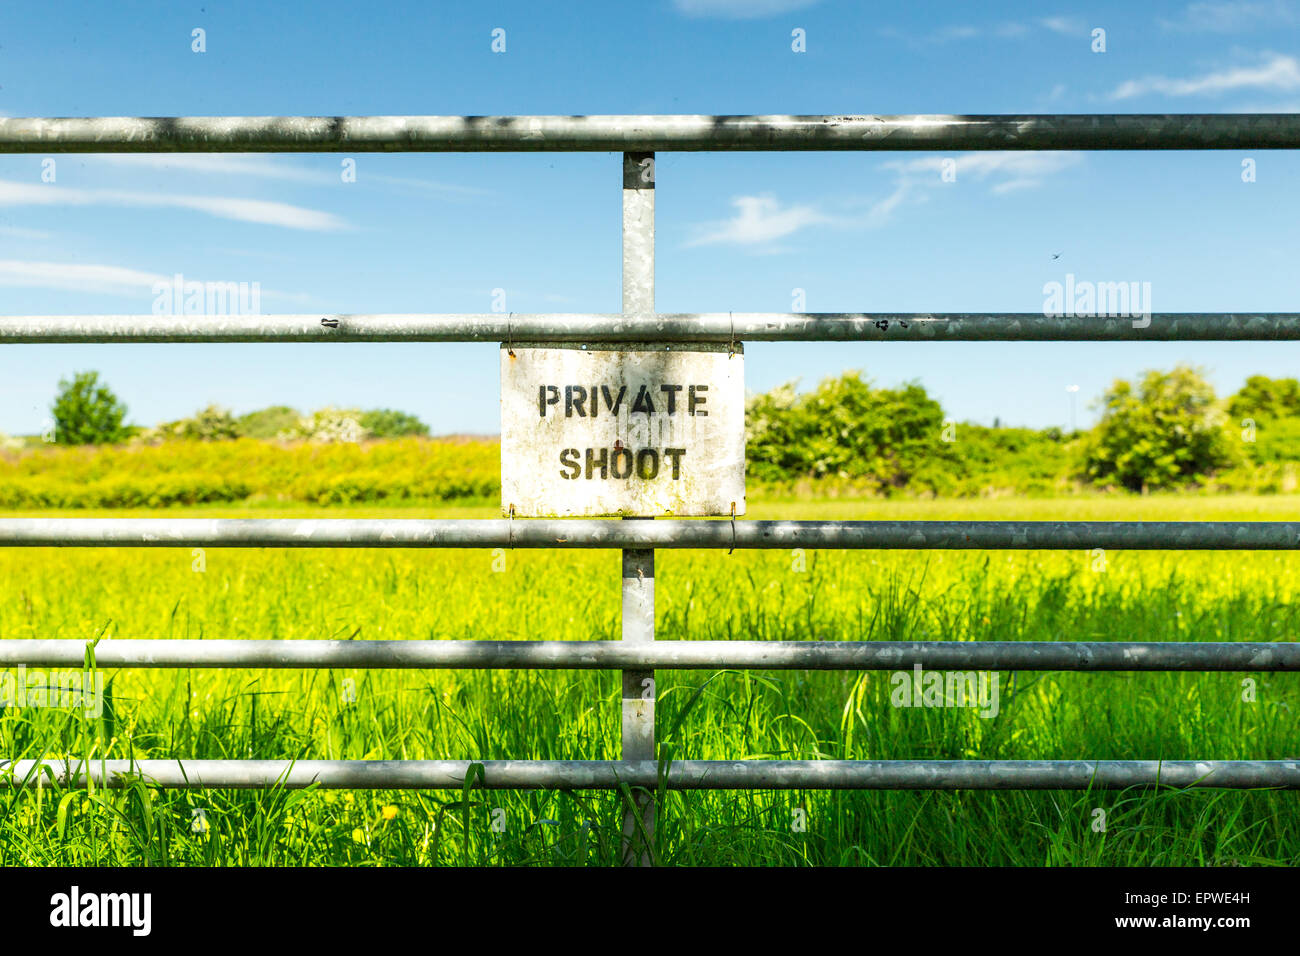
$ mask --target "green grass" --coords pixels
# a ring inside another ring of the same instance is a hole
[[[657,627],[660,640],[1294,640],[1300,557],[1293,553],[1110,553],[1100,573],[1091,554],[1080,552],[808,552],[756,552],[663,552],[657,558]],[[619,634],[619,562],[616,552],[524,551],[208,550],[200,573],[190,550],[0,549],[0,637],[471,639],[606,639]],[[990,721],[966,709],[890,707],[888,673],[677,671],[657,675],[660,741],[682,758],[1278,759],[1300,757],[1298,680],[1291,674],[1003,674],[1001,713]],[[26,758],[91,752],[111,757],[276,758],[617,759],[619,687],[615,672],[110,670],[111,705],[100,722],[53,709],[8,710],[0,718],[0,754]],[[1300,864],[1300,797],[1291,792],[1133,791],[1121,793],[915,792],[700,792],[667,794],[658,807],[659,861],[666,864],[1159,865]],[[468,805],[459,792],[64,791],[49,783],[37,791],[0,790],[0,865],[288,865],[609,864],[617,861],[622,812],[619,794],[470,792]],[[1081,497],[1054,500],[752,501],[751,518],[1296,520],[1300,497]],[[218,506],[192,510],[204,516],[496,517],[494,508],[340,508]],[[193,809],[205,810],[209,833],[191,832]],[[342,702],[343,679],[355,680],[357,701]],[[1244,678],[1256,681],[1257,701],[1242,701]],[[1106,811],[1106,833],[1091,829],[1096,807]],[[794,808],[806,811],[806,831],[792,830]],[[504,810],[505,832],[491,828],[497,808]]]

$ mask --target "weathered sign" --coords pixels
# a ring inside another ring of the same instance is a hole
[[[706,516],[744,514],[744,407],[743,354],[739,346],[568,345],[529,347],[516,344],[501,349],[502,511],[522,517],[605,516]]]

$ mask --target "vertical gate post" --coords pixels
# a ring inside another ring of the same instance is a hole
[[[654,641],[654,549],[625,549],[622,553],[622,640],[629,642]],[[624,760],[655,760],[655,692],[654,671],[626,670],[622,672],[622,756]],[[628,865],[648,865],[651,861],[650,849],[640,835],[643,828],[647,837],[653,838],[655,817],[654,798],[644,793],[633,793],[635,808],[625,812],[623,827],[623,862]]]
[[[654,314],[654,153],[627,153],[623,154],[622,231],[622,310],[624,314]],[[654,640],[654,549],[624,549],[622,553],[622,641],[643,642]],[[626,670],[622,672],[622,756],[624,760],[655,760],[655,691],[654,671]],[[655,814],[654,797],[637,793],[634,808],[625,814],[623,825],[623,862],[627,865],[650,865],[650,847],[641,839],[641,831],[653,838]]]

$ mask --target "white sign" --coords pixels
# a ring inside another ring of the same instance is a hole
[[[713,516],[745,513],[743,352],[724,346],[595,346],[565,345],[542,347],[501,347],[502,512],[521,517],[605,516]]]

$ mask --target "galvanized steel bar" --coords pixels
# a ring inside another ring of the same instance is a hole
[[[589,519],[312,519],[49,518],[0,518],[0,546],[148,547],[574,548],[775,549],[1059,550],[1105,548],[1133,550],[1294,550],[1300,548],[1300,522],[892,521],[785,521],[665,519],[646,521]]]
[[[744,151],[793,150],[1030,150],[1300,149],[1300,113],[1242,113],[1232,114],[822,115],[629,115],[551,116],[174,117],[0,118],[0,153],[345,152]]]
[[[634,316],[655,317],[655,157],[653,153],[627,151],[622,159],[622,315],[616,318],[625,321]]]
[[[386,641],[247,639],[107,639],[94,648],[97,667],[183,668],[540,669],[619,669],[652,675],[654,669],[889,670],[921,666],[930,670],[1118,671],[1267,672],[1300,671],[1300,642],[1145,642],[1123,641],[1062,642],[1008,641],[901,642],[887,641],[639,641],[628,637],[628,626],[645,615],[624,615],[624,640],[586,641],[403,640]],[[0,639],[0,666],[81,668],[86,644],[78,639]],[[640,698],[652,713],[654,700],[642,698],[647,688],[640,683],[624,684],[624,731],[629,729],[626,702]]]
[[[1300,788],[1300,759],[1174,761],[1142,760],[756,760],[734,761],[685,760],[663,765],[665,786],[675,790],[787,789],[938,790],[1111,790],[1158,785],[1177,788]],[[462,789],[475,763],[483,768],[483,779],[474,785],[487,789],[614,789],[623,784],[653,789],[659,782],[661,767],[656,761],[372,760],[92,760],[87,764],[80,760],[0,760],[0,786],[33,786],[45,766],[61,786],[84,786],[88,777],[98,786],[126,786],[133,777],[160,787],[183,789],[234,788],[410,789]]]
[[[1149,320],[1107,316],[1047,316],[1035,313],[653,313],[653,304],[641,314],[458,314],[98,315],[0,316],[0,344],[239,342],[604,342],[711,343],[797,341],[931,342],[996,341],[1230,341],[1300,340],[1300,313],[1151,313]]]
[[[622,269],[621,282],[623,315],[653,316],[655,308],[655,154],[627,152],[622,156]],[[625,646],[643,648],[655,640],[654,581],[655,554],[653,549],[629,548],[621,552],[622,591],[621,641]],[[624,761],[655,761],[655,676],[653,670],[638,668],[621,672],[621,755]],[[651,865],[656,806],[650,794],[640,793],[633,796],[633,806],[626,811],[623,822],[622,862],[626,865]],[[630,517],[623,520],[640,524],[654,519]]]
[[[655,642],[654,551],[647,549],[623,549],[622,554],[622,601],[621,640],[617,643],[625,651],[652,651]],[[656,690],[654,670],[639,666],[621,671],[621,754],[624,761],[652,761],[656,760]],[[633,796],[634,808],[624,813],[622,862],[627,865],[651,865],[655,823],[655,805],[652,795],[642,793]],[[626,521],[642,522],[654,519],[627,518]]]

